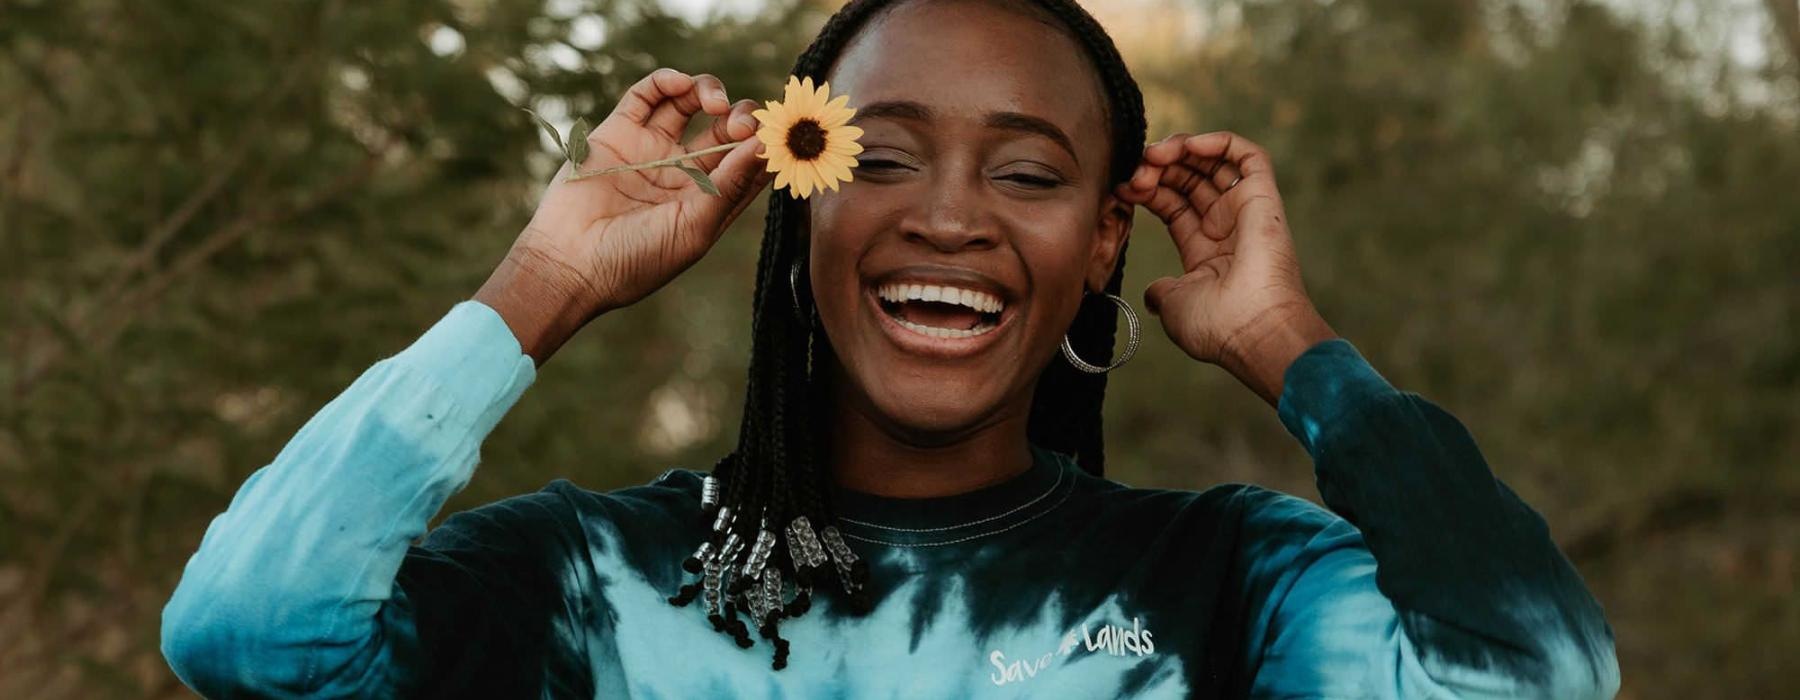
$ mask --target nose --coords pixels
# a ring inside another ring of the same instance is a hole
[[[999,238],[997,228],[985,206],[979,200],[980,188],[958,176],[943,174],[934,178],[928,193],[902,227],[907,241],[927,245],[942,253],[990,249],[996,246]]]

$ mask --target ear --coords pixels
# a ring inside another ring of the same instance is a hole
[[[1087,290],[1093,292],[1104,290],[1116,267],[1117,260],[1130,235],[1136,207],[1109,192],[1102,195],[1100,215],[1097,222],[1085,280]]]

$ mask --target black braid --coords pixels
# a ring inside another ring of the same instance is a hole
[[[786,526],[803,515],[816,533],[835,526],[830,500],[824,427],[819,421],[829,393],[820,366],[831,357],[829,345],[816,326],[805,285],[806,235],[800,223],[807,212],[793,196],[779,191],[770,196],[754,291],[750,370],[737,449],[713,470],[722,487],[721,503],[736,517],[726,532],[709,532],[712,552],[718,552],[733,531],[744,543],[724,565],[728,578],[741,573],[764,520],[779,541],[766,566],[779,572],[795,598],[750,624],[775,647],[773,669],[785,667],[790,646],[779,634],[779,619],[806,613],[811,597],[832,588],[854,592],[843,599],[852,610],[867,611],[868,567],[860,558],[845,576],[829,562],[817,571],[804,570],[788,554]],[[1010,3],[1027,9],[1077,40],[1097,70],[1106,97],[1111,146],[1108,188],[1129,178],[1139,159],[1146,132],[1142,95],[1106,30],[1073,0],[1016,0]],[[1107,376],[1081,373],[1059,359],[1048,366],[1038,380],[1027,435],[1035,445],[1073,456],[1084,470],[1099,476],[1104,468],[1101,410]],[[904,0],[853,0],[833,15],[796,62],[791,74],[821,82],[858,32],[876,17]],[[1085,300],[1068,332],[1075,351],[1092,362],[1112,356],[1117,309],[1106,301]],[[747,648],[752,643],[739,612],[750,613],[748,596],[730,595],[722,616],[711,616],[714,627]],[[1117,294],[1123,281],[1124,249],[1103,292]],[[684,585],[671,602],[682,606],[701,594],[700,583]],[[802,265],[799,286],[789,281],[796,260]],[[753,587],[747,580],[730,587],[739,594]]]

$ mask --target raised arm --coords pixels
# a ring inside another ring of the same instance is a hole
[[[654,160],[743,140],[738,146],[694,159],[717,184],[719,195],[706,194],[684,174],[665,168],[571,181],[572,167],[565,163],[508,255],[472,301],[458,305],[409,349],[372,367],[304,425],[273,461],[249,476],[224,513],[213,520],[163,614],[163,652],[183,681],[207,696],[389,695],[425,685],[419,671],[436,657],[463,659],[461,647],[519,638],[511,625],[488,625],[489,637],[464,638],[439,610],[480,617],[505,594],[487,573],[519,569],[517,598],[543,598],[531,570],[553,565],[554,553],[507,546],[518,524],[452,518],[454,533],[409,548],[447,499],[470,481],[482,441],[531,382],[538,365],[592,318],[645,297],[695,262],[770,179],[757,156],[752,100],[731,103],[718,79],[661,69],[638,81],[588,139],[587,170]],[[690,119],[703,110],[718,119],[688,143],[679,141]],[[468,536],[486,541],[465,547]]]
[[[1374,697],[1479,697],[1608,698],[1618,691],[1619,677],[1612,633],[1599,605],[1553,542],[1543,519],[1493,476],[1469,433],[1454,417],[1416,395],[1395,390],[1344,340],[1331,340],[1307,350],[1289,369],[1279,403],[1281,420],[1314,457],[1320,493],[1340,519],[1296,498],[1279,499],[1252,511],[1246,532],[1261,560],[1247,562],[1247,584],[1259,610],[1247,635],[1256,696],[1283,697],[1319,692]]]
[[[1493,476],[1468,433],[1452,416],[1417,396],[1396,391],[1323,321],[1306,294],[1269,154],[1234,133],[1179,134],[1147,147],[1133,179],[1115,189],[1122,199],[1146,206],[1166,223],[1182,257],[1183,273],[1153,281],[1145,297],[1171,339],[1196,359],[1220,365],[1277,408],[1282,421],[1314,457],[1322,497],[1337,517],[1291,496],[1251,505],[1246,531],[1246,583],[1253,613],[1246,641],[1250,692],[1257,697],[1412,697],[1465,696],[1582,698],[1611,696],[1619,682],[1612,637],[1599,606],[1550,538],[1544,521]]]

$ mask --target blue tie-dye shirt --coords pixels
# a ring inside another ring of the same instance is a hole
[[[968,698],[973,697],[1611,697],[1619,682],[1612,635],[1599,606],[1553,543],[1543,520],[1493,476],[1466,430],[1441,408],[1391,387],[1342,339],[1311,348],[1288,370],[1278,416],[1314,458],[1324,508],[1255,486],[1226,485],[1199,492],[1131,488],[1086,474],[1061,455],[1039,450],[1029,472],[991,488],[946,498],[898,500],[841,490],[831,495],[844,533],[871,564],[875,608],[860,617],[822,595],[808,614],[781,624],[793,650],[788,669],[771,671],[766,642],[745,650],[711,628],[696,608],[666,602],[685,577],[679,563],[700,542],[699,473],[677,469],[644,486],[597,494],[560,479],[539,491],[453,515],[427,535],[427,523],[474,474],[481,442],[534,379],[534,366],[496,312],[465,301],[400,355],[377,363],[308,422],[269,464],[253,474],[209,528],[163,615],[163,649],[181,679],[205,696],[748,697]]]

